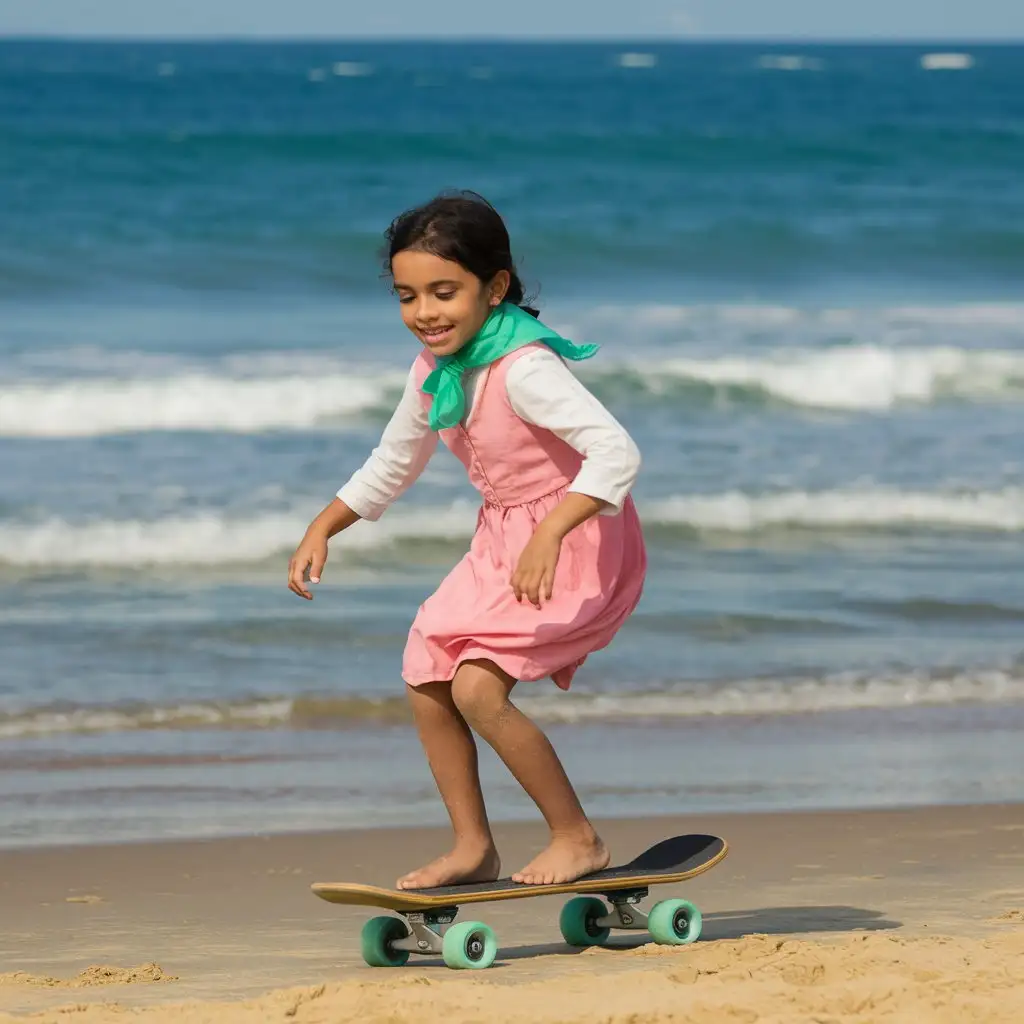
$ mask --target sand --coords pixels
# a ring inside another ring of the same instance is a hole
[[[724,864],[683,886],[655,890],[655,896],[685,895],[705,911],[704,937],[692,947],[652,946],[643,934],[620,934],[607,948],[573,952],[559,940],[557,898],[483,905],[463,911],[494,926],[502,946],[496,966],[483,973],[450,972],[435,958],[416,958],[403,970],[370,970],[358,958],[358,933],[366,913],[325,904],[308,893],[309,882],[347,879],[387,883],[404,868],[437,852],[446,839],[443,830],[414,829],[0,852],[0,971],[0,1021],[177,1024],[205,1022],[466,1022],[754,1022],[1024,1022],[1024,804],[840,813],[775,814],[603,822],[602,829],[621,859],[670,832],[707,831],[726,836],[732,849]],[[508,867],[522,862],[543,840],[543,831],[531,825],[505,825],[498,832]]]

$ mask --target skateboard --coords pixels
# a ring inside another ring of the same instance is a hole
[[[454,923],[461,905],[548,895],[578,894],[562,907],[559,924],[566,943],[576,947],[603,946],[613,930],[647,930],[657,944],[682,945],[697,941],[703,922],[698,908],[684,899],[662,900],[645,913],[637,905],[648,896],[650,886],[685,881],[710,869],[725,857],[729,848],[723,839],[708,835],[681,835],[658,842],[627,864],[586,875],[569,884],[524,884],[503,878],[493,882],[464,884],[423,889],[398,890],[353,883],[313,883],[312,893],[329,902],[343,905],[385,908],[401,916],[377,916],[366,922],[361,935],[361,953],[368,966],[393,967],[405,965],[411,954],[440,955],[448,967],[455,969],[485,969],[494,962],[499,947],[491,927],[479,921]]]

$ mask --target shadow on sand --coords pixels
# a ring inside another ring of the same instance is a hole
[[[842,905],[821,906],[781,906],[705,914],[700,942],[741,938],[753,934],[793,935],[892,930],[902,927],[901,922],[889,919],[881,911]],[[499,962],[546,956],[573,956],[585,951],[560,943],[547,943],[504,948],[500,951]],[[604,949],[611,951],[636,948],[650,942],[647,932],[615,933]]]

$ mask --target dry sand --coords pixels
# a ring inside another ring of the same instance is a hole
[[[446,838],[440,830],[395,830],[0,853],[0,971],[0,1021],[167,1024],[297,1022],[607,1022],[876,1022],[1024,1022],[1024,805],[865,812],[719,816],[601,823],[620,860],[670,832],[707,831],[726,836],[732,849],[725,863],[686,885],[655,890],[654,896],[686,895],[705,911],[704,938],[694,946],[664,949],[626,932],[607,948],[573,952],[558,939],[558,898],[483,905],[464,911],[493,925],[503,946],[495,967],[482,973],[450,972],[436,959],[415,959],[403,970],[372,970],[359,961],[358,934],[366,913],[322,904],[307,891],[312,880],[390,881],[411,863],[436,853]],[[544,838],[536,826],[506,825],[498,833],[510,868],[526,859]]]

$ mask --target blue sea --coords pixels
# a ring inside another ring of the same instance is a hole
[[[590,811],[605,815],[1012,800],[1024,790],[1024,47],[481,44],[119,44],[4,41],[0,59],[0,845],[13,846],[444,821],[402,701],[401,650],[414,610],[465,549],[475,519],[474,492],[446,453],[379,524],[361,524],[337,540],[313,605],[287,592],[284,566],[307,523],[366,456],[386,422],[416,348],[381,277],[381,233],[395,214],[445,188],[476,188],[505,214],[524,276],[550,326],[603,350],[578,372],[635,436],[646,460],[636,493],[651,552],[645,600],[612,647],[591,659],[568,695],[545,683],[521,686],[522,705],[548,726]],[[523,818],[535,812],[489,754],[483,766],[495,818]]]

